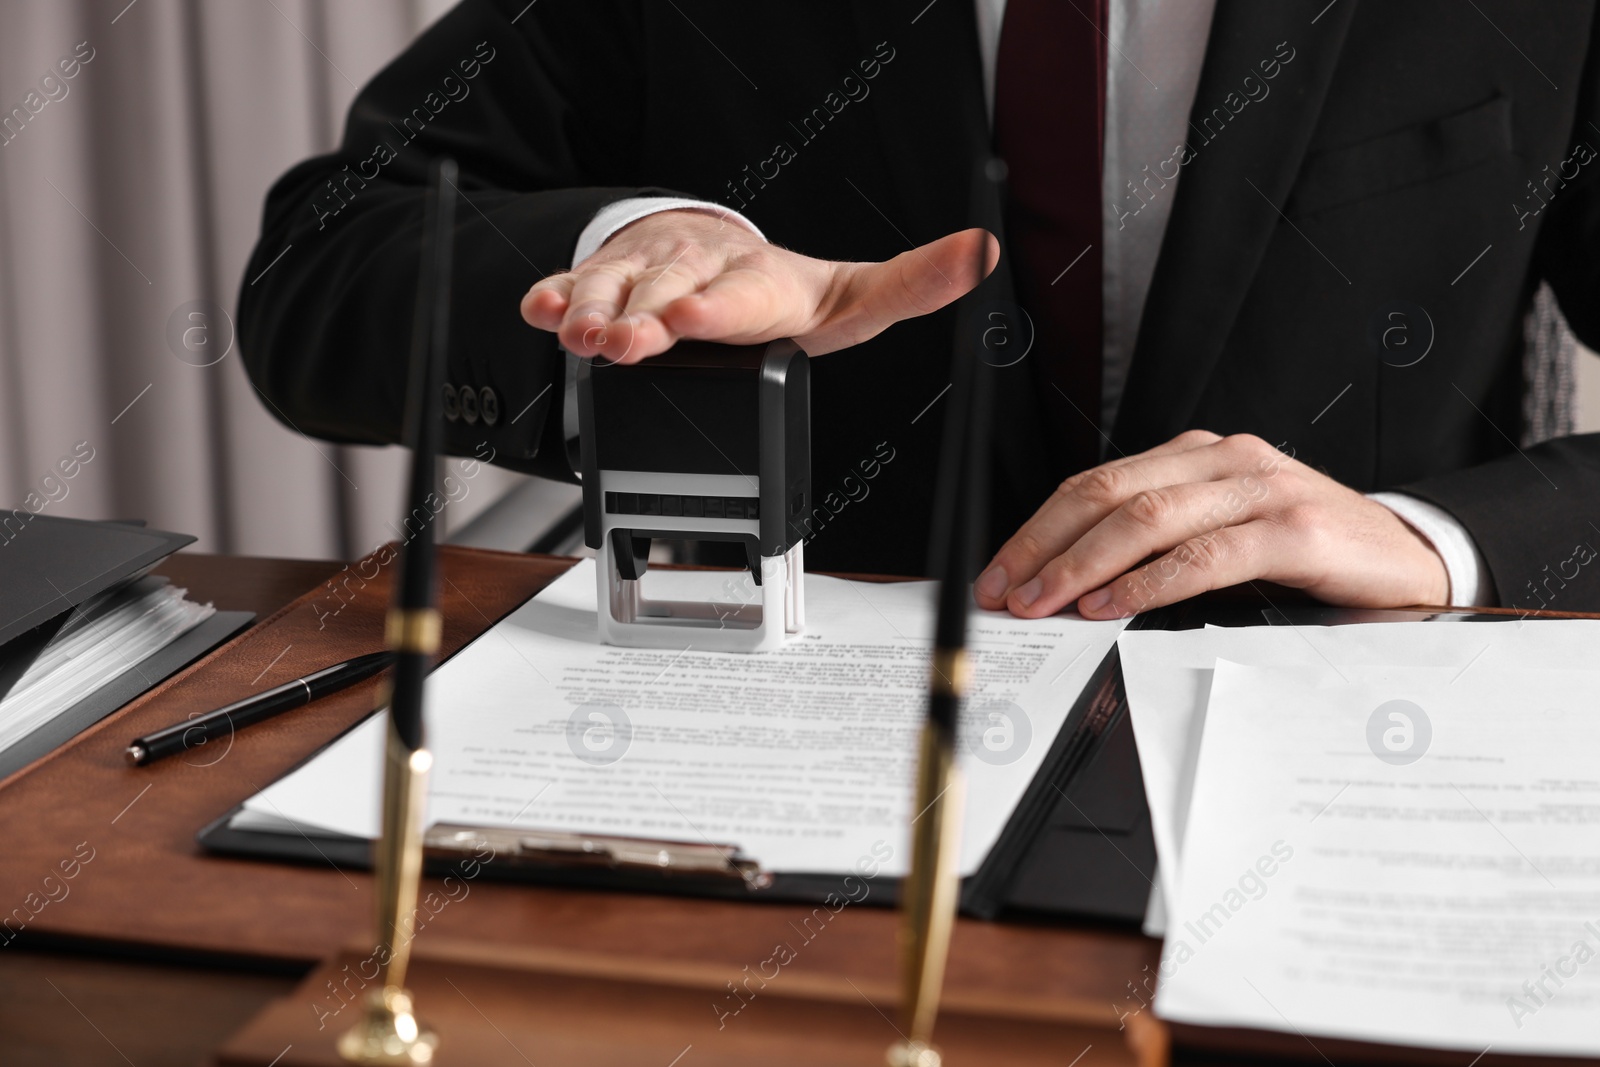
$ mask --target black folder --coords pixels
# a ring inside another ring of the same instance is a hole
[[[37,515],[16,528],[0,522],[0,650],[29,631],[58,619],[103,591],[140,574],[174,552],[196,540],[193,536],[171,533],[127,523],[97,522]]]
[[[15,511],[0,528],[0,700],[57,635],[70,625],[81,625],[106,603],[104,595],[122,589],[152,591],[167,580],[147,576],[150,567],[196,539],[192,536],[149,529],[135,523],[96,522],[36,514],[23,521]],[[0,779],[46,754],[243,629],[255,618],[250,612],[218,612],[0,752]]]

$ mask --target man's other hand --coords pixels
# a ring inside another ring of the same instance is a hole
[[[985,257],[984,277],[998,261],[998,241],[981,228],[957,232],[881,263],[830,262],[802,256],[766,242],[744,226],[709,211],[672,210],[646,216],[614,233],[598,250],[570,271],[542,279],[522,298],[521,313],[530,325],[557,333],[563,346],[575,354],[629,364],[662,352],[684,337],[748,345],[791,336],[812,356],[864,342],[896,322],[935,311],[969,292],[982,278],[976,269],[980,247]]]
[[[1197,429],[1141,454],[1107,463],[1069,478],[997,554],[974,586],[978,605],[1031,618],[1048,616],[1075,602],[1082,616],[1098,619],[1122,617],[1222,587],[1262,579],[1301,589],[1325,602],[1344,606],[1381,607],[1446,603],[1450,584],[1444,563],[1432,545],[1387,508],[1342,485],[1249,434],[1224,437]]]

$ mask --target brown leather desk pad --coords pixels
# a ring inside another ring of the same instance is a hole
[[[380,648],[391,570],[369,559],[356,564],[39,762],[0,784],[0,821],[7,855],[0,867],[0,908],[9,909],[8,934],[90,941],[161,954],[231,956],[309,963],[367,935],[372,896],[367,874],[205,855],[194,840],[195,831],[278,778],[369,712],[378,697],[373,681],[246,730],[226,744],[136,769],[125,764],[123,748],[134,737],[341,659]],[[762,904],[534,887],[477,880],[467,895],[443,908],[419,937],[482,945],[484,951],[582,957],[604,966],[736,978],[747,964],[767,958],[779,941],[793,940],[814,909],[808,905]],[[1099,1023],[1115,1022],[1113,1005],[1124,984],[1156,962],[1157,943],[1126,930],[972,922],[958,923],[945,1003],[956,1009]],[[452,654],[572,565],[565,559],[448,548],[441,550],[441,608],[446,619],[443,655]],[[894,987],[895,915],[886,909],[845,908],[807,946],[794,978],[823,996],[889,998]]]

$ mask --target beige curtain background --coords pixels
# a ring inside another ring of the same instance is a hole
[[[401,510],[402,450],[337,447],[296,434],[273,419],[248,384],[232,338],[231,315],[267,188],[290,164],[333,145],[355,90],[451,4],[445,0],[5,0],[0,5],[0,117],[38,107],[0,149],[0,505],[18,506],[34,492],[48,515],[134,519],[196,535],[203,550],[261,555],[351,557],[386,539]],[[445,512],[449,528],[458,528],[520,477],[487,468],[470,482],[469,495]],[[58,59],[93,54],[71,80],[59,79]],[[59,476],[59,459],[93,454],[70,481]]]
[[[197,535],[204,550],[263,555],[353,557],[385,539],[399,510],[403,452],[330,446],[298,435],[274,421],[249,386],[231,340],[231,313],[266,189],[292,162],[331,147],[356,89],[446,7],[444,0],[0,0],[0,117],[38,107],[0,149],[0,506],[20,506],[33,492],[47,514],[137,520]],[[454,531],[521,478],[486,469],[444,517]],[[1579,429],[1600,429],[1600,360],[1578,360]],[[573,497],[571,489],[531,484],[518,495],[537,498],[540,523]],[[93,54],[70,81],[41,82],[63,56]],[[507,548],[539,526],[518,516],[500,527]],[[70,481],[55,473],[60,459],[91,456]]]

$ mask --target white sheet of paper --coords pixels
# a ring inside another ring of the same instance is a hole
[[[603,645],[596,634],[594,561],[583,561],[436,671],[428,684],[426,727],[434,761],[428,822],[506,825],[735,845],[773,871],[842,873],[884,841],[894,853],[880,868],[893,876],[904,872],[915,752],[924,709],[933,617],[933,583],[864,583],[807,575],[805,634],[767,655],[701,652],[686,629],[683,650],[639,650]],[[989,853],[1080,692],[1124,625],[1063,616],[1038,621],[974,611],[969,644],[976,669],[962,759],[968,783],[961,869],[970,874]],[[378,834],[383,717],[376,715],[297,771],[250,799],[236,826],[301,826],[372,838]],[[724,572],[653,572],[652,597],[715,597],[730,577]]]
[[[1200,734],[1214,664],[1220,657],[1247,665],[1273,666],[1316,665],[1333,668],[1367,665],[1413,665],[1419,667],[1453,667],[1466,671],[1498,664],[1561,667],[1600,662],[1600,621],[1580,620],[1507,621],[1501,622],[1370,623],[1325,627],[1210,627],[1179,631],[1126,631],[1118,644],[1159,861],[1158,894],[1166,901],[1175,900],[1182,869],[1184,831]],[[1165,910],[1153,903],[1146,917],[1145,932],[1153,937],[1165,934]]]
[[[1600,1052],[1600,961],[1600,779],[1593,762],[1600,745],[1600,673],[1476,664],[1468,675],[1458,668],[1374,667],[1249,668],[1223,661],[1214,670],[1184,848],[1185,867],[1164,953],[1155,1010],[1166,1019],[1461,1049],[1593,1055]]]

